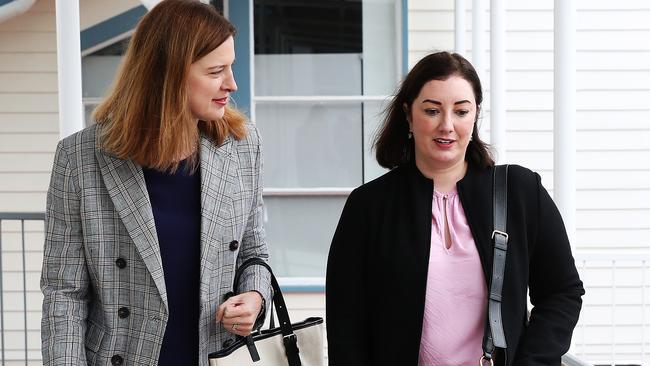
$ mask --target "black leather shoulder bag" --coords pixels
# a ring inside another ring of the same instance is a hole
[[[501,309],[502,291],[506,260],[508,242],[507,225],[507,185],[508,165],[500,165],[494,167],[493,176],[493,231],[491,235],[494,249],[492,275],[490,283],[487,314],[487,319],[483,341],[483,355],[480,360],[480,365],[483,366],[485,362],[493,365],[494,352],[496,347],[506,350],[507,346],[503,328]]]

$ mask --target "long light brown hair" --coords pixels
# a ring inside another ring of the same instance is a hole
[[[244,138],[246,131],[244,115],[230,106],[226,106],[224,116],[218,121],[198,121],[198,130],[189,107],[187,81],[189,69],[192,64],[215,49],[236,32],[234,26],[212,7],[197,0],[163,0],[141,19],[130,41],[125,57],[108,96],[95,110],[93,117],[98,124],[102,125],[101,136],[102,147],[118,158],[132,160],[140,165],[164,171],[176,171],[179,158],[183,154],[198,148],[199,130],[219,146],[229,134],[236,139]],[[190,167],[196,167],[197,157],[195,153],[189,157]]]

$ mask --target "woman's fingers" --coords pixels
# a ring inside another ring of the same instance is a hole
[[[216,321],[221,323],[226,330],[232,333],[242,336],[250,334],[257,319],[258,314],[261,309],[261,297],[258,293],[253,291],[238,295],[232,297],[219,306],[216,317]]]

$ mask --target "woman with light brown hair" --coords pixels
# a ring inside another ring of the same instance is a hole
[[[233,74],[235,28],[212,7],[197,0],[164,0],[143,17],[136,29],[111,92],[94,113],[95,124],[59,142],[56,151],[46,207],[46,231],[41,287],[44,295],[42,325],[42,348],[44,365],[170,365],[207,364],[207,355],[228,345],[236,335],[245,336],[264,319],[264,304],[270,300],[270,277],[260,266],[249,267],[241,278],[237,296],[229,294],[236,266],[251,257],[269,258],[262,223],[261,146],[257,129],[229,104],[230,94],[237,89]]]

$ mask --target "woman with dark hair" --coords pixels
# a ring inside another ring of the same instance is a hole
[[[230,94],[237,89],[232,71],[235,28],[212,7],[197,0],[164,0],[140,19],[111,92],[94,113],[96,124],[60,141],[57,147],[47,199],[45,241],[41,286],[43,294],[42,347],[44,365],[207,365],[209,353],[227,346],[237,335],[245,336],[264,319],[264,303],[271,300],[270,274],[257,265],[247,268],[241,278],[237,296],[229,295],[236,266],[251,257],[266,259],[268,254],[262,222],[261,147],[257,129],[229,104]]]
[[[486,362],[502,365],[559,365],[561,357],[569,348],[572,332],[578,318],[584,291],[575,266],[566,232],[558,210],[542,185],[539,175],[521,166],[509,165],[507,180],[507,233],[509,237],[501,295],[501,319],[507,347],[498,348],[484,357],[484,337],[491,340],[490,327],[486,325],[488,297],[493,267],[493,160],[487,146],[480,138],[477,125],[482,99],[480,79],[471,64],[457,53],[439,52],[424,57],[409,72],[389,106],[374,145],[378,162],[390,172],[354,190],[347,200],[332,242],[328,259],[326,292],[328,351],[331,365],[473,365]],[[528,291],[533,307],[528,318],[527,309]]]

